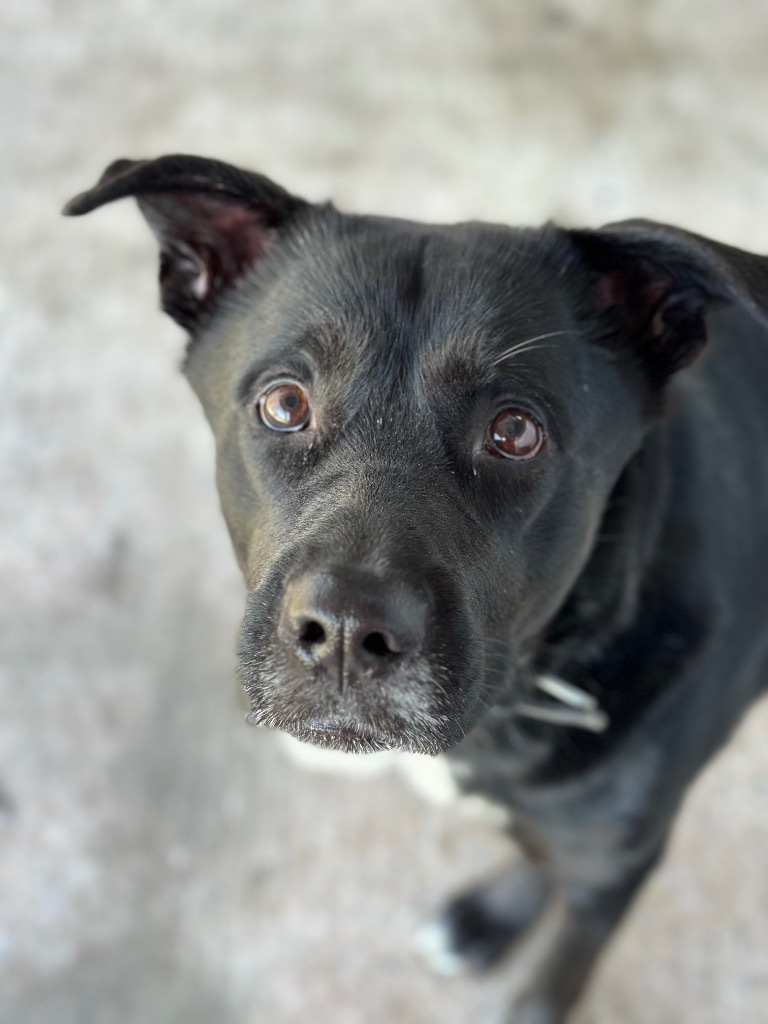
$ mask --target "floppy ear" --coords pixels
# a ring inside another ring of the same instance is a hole
[[[593,301],[601,313],[607,314],[614,330],[624,335],[658,384],[675,371],[692,362],[706,342],[705,314],[711,307],[731,303],[741,306],[768,325],[768,259],[673,227],[642,220],[631,220],[610,225],[595,231],[579,230],[569,232],[594,277]]]
[[[160,282],[163,310],[193,334],[209,320],[222,294],[258,263],[284,226],[309,205],[261,175],[243,171],[226,163],[194,156],[172,155],[145,161],[119,160],[110,165],[94,188],[75,197],[64,207],[64,215],[82,215],[117,199],[134,196],[160,244]]]

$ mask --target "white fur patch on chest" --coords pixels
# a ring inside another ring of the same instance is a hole
[[[438,806],[455,808],[464,817],[483,820],[497,827],[504,827],[510,823],[511,815],[509,809],[478,794],[463,794],[449,759],[443,755],[434,756],[394,751],[385,751],[367,754],[356,754],[326,749],[299,741],[285,733],[278,733],[281,745],[292,761],[307,770],[331,774],[371,778],[394,772],[401,776],[419,796],[428,802]]]
[[[322,773],[370,778],[384,774],[392,770],[394,762],[401,755],[395,751],[385,751],[363,754],[356,754],[324,748],[308,743],[302,742],[283,732],[277,732],[277,738],[284,751],[293,762],[306,770]]]

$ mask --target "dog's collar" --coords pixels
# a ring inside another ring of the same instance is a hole
[[[578,728],[597,733],[602,733],[609,727],[609,717],[592,694],[556,676],[541,674],[534,679],[535,689],[550,699],[540,701],[530,700],[521,702],[515,706],[514,713],[519,716],[538,720],[552,724]]]

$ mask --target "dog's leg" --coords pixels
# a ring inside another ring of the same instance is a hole
[[[548,912],[532,934],[519,967],[519,993],[513,1004],[509,1020],[515,1024],[564,1024],[571,1009],[580,996],[603,948],[612,935],[649,873],[658,861],[663,844],[656,844],[650,852],[633,852],[629,856],[626,846],[616,857],[606,857],[606,850],[595,847],[593,854],[580,843],[578,852],[570,851],[565,846],[555,852],[558,876],[557,891]]]
[[[515,947],[510,964],[513,990],[517,993],[511,1008],[510,1024],[565,1024],[569,1012],[581,994],[601,952],[659,858],[664,843],[653,843],[649,852],[623,844],[620,851],[597,832],[566,839],[561,835],[548,837],[548,847],[515,829],[516,837],[526,854],[506,871],[454,898],[442,914],[419,935],[419,948],[437,974],[454,974],[491,967]]]

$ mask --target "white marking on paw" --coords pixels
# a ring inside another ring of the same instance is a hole
[[[426,924],[417,931],[414,937],[413,946],[416,953],[426,964],[432,973],[442,977],[454,977],[468,972],[469,966],[468,961],[452,948],[452,931],[446,922],[440,918]]]

